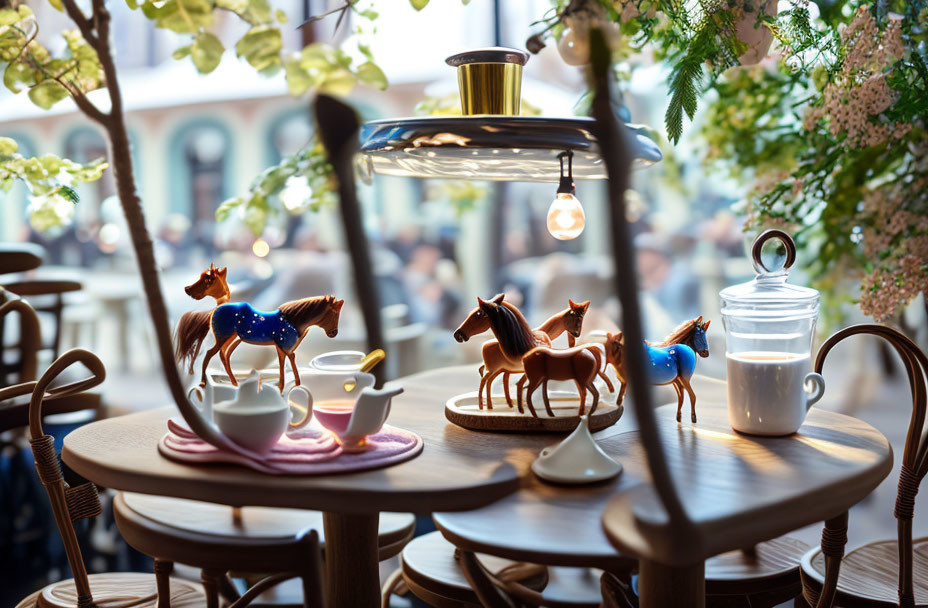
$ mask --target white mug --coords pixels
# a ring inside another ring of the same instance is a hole
[[[740,353],[726,353],[728,376],[728,411],[730,424],[734,430],[747,434],[777,436],[788,435],[797,431],[802,424],[810,407],[823,396],[825,387],[824,379],[819,373],[810,372],[811,362],[809,354],[753,351]]]

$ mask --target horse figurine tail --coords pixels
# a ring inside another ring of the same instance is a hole
[[[193,364],[209,331],[212,311],[197,311],[186,313],[182,315],[175,331],[175,357],[178,362],[183,362],[189,360],[189,373],[193,375]]]

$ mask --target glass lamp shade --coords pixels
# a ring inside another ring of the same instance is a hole
[[[577,238],[583,231],[585,227],[585,213],[579,201],[572,193],[558,193],[549,209],[546,220],[546,225],[550,234],[559,240],[571,240]]]
[[[558,182],[560,178],[560,162],[557,155],[569,150],[573,152],[573,179],[605,179],[607,175],[600,155],[598,143],[591,131],[594,121],[588,118],[558,118],[484,115],[480,116],[404,118],[368,122],[361,127],[361,154],[357,163],[362,172],[406,177],[516,181]],[[632,150],[635,166],[647,166],[661,160],[662,156],[657,144],[644,134],[644,127],[629,125]]]

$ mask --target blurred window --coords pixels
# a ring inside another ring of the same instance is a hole
[[[191,238],[209,252],[214,251],[215,212],[219,205],[232,194],[232,180],[231,169],[233,140],[231,132],[225,124],[213,119],[197,119],[183,124],[176,130],[171,142],[169,163],[171,179],[172,211],[190,218],[193,227]]]
[[[285,112],[271,123],[268,133],[268,159],[270,164],[276,164],[285,156],[293,154],[300,150],[310,139],[313,133],[313,129],[307,112],[305,108],[299,108]]]
[[[228,130],[217,122],[198,121],[179,128],[172,147],[172,159],[182,165],[175,174],[178,179],[176,191],[177,196],[173,202],[176,210],[187,215],[195,222],[213,222],[215,211],[221,202],[229,195],[227,183],[230,178],[229,174],[231,138]]]

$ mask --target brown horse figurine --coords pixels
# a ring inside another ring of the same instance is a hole
[[[689,396],[691,404],[691,419],[693,423],[697,422],[695,408],[696,398],[689,381],[694,371],[697,357],[708,357],[709,353],[706,331],[711,321],[702,322],[702,315],[697,319],[685,322],[670,334],[662,343],[644,343],[649,361],[648,380],[653,384],[672,384],[678,398],[677,421],[681,420],[684,390]],[[605,343],[606,363],[612,365],[621,384],[617,405],[623,400],[626,386],[626,375],[624,355],[625,346],[623,333],[620,331],[615,334],[608,333]]]
[[[512,373],[522,373],[522,357],[527,351],[536,346],[551,346],[551,340],[547,334],[531,328],[517,307],[510,303],[504,301],[505,294],[499,294],[487,301],[477,298],[478,306],[454,332],[454,338],[459,342],[464,342],[472,336],[491,329],[497,339],[488,341],[482,347],[483,364],[478,392],[478,408],[483,409],[483,393],[485,387],[487,408],[492,409],[491,389],[493,380],[500,374],[505,374],[504,391],[506,400],[509,406],[513,406],[509,390],[508,376]],[[496,317],[500,320],[494,326],[487,311],[490,307],[501,308],[505,311]]]
[[[551,317],[532,331],[545,343],[544,337],[547,336],[547,346],[563,333],[567,332],[569,346],[574,346],[575,341],[581,334],[584,316],[589,306],[589,301],[578,304],[569,299],[569,306]],[[473,336],[490,330],[490,324],[487,316],[478,305],[465,319],[453,334],[457,341],[463,343]],[[482,379],[487,368],[487,361],[501,362],[505,359],[497,340],[491,340],[484,344],[483,350],[485,364],[478,369]],[[521,368],[517,370],[504,368],[502,373],[505,398],[510,408],[514,406],[510,395],[509,378],[512,373],[521,373]],[[481,382],[481,388],[478,392],[478,408],[483,408],[483,382]],[[503,305],[505,294],[499,294],[489,301]],[[491,385],[487,385],[488,401],[488,408],[492,409]],[[611,393],[613,387],[609,378],[600,372],[600,376],[605,381]],[[593,348],[592,351],[601,364],[602,355],[598,348]],[[514,307],[509,302],[507,306]]]
[[[296,383],[301,384],[295,361],[295,350],[313,325],[320,326],[331,339],[337,335],[339,318],[344,300],[336,300],[334,296],[317,296],[286,303],[275,311],[267,312],[256,310],[248,303],[229,303],[230,295],[225,278],[227,269],[217,270],[213,265],[197,281],[186,287],[184,292],[198,300],[210,295],[216,299],[217,307],[208,312],[188,312],[181,317],[176,330],[176,356],[179,361],[189,360],[189,371],[193,374],[193,363],[207,334],[211,329],[216,343],[207,351],[202,365],[201,386],[206,385],[206,371],[209,360],[217,353],[232,384],[238,386],[231,369],[230,358],[233,351],[242,341],[262,345],[275,345],[278,354],[280,375],[278,387],[283,392],[285,359],[289,359]]]
[[[594,413],[599,401],[600,395],[594,384],[595,379],[600,369],[599,359],[593,354],[597,349],[585,345],[562,350],[541,347],[532,349],[523,358],[524,375],[517,384],[517,391],[520,413],[522,409],[522,388],[528,381],[526,401],[530,413],[537,418],[537,414],[533,406],[532,395],[539,386],[543,385],[543,395],[546,412],[549,416],[555,417],[550,405],[547,390],[547,380],[573,380],[577,386],[580,400],[579,415],[584,415],[587,389],[591,392],[592,400],[590,415]]]

